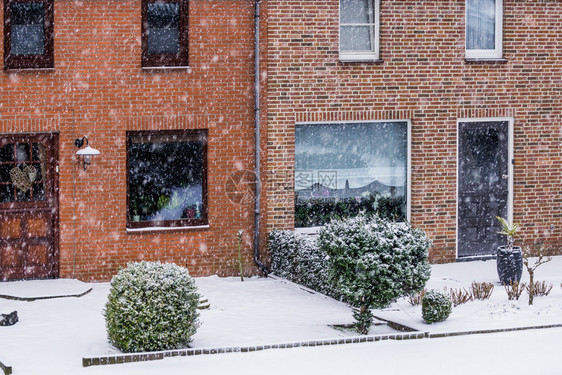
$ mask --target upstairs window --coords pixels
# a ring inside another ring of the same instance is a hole
[[[340,60],[345,61],[350,61],[375,60],[379,59],[379,0],[340,0]]]
[[[4,69],[42,69],[54,67],[53,16],[53,0],[4,0]]]
[[[502,59],[502,25],[503,11],[502,0],[466,0],[466,58],[483,59]]]
[[[179,67],[188,66],[188,0],[143,0],[142,5],[142,67]]]
[[[127,157],[128,209],[127,228],[181,227],[207,225],[207,140],[207,130],[178,130],[176,131],[135,131],[127,132]]]

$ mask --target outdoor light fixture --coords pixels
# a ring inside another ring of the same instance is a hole
[[[99,155],[100,153],[98,150],[93,148],[88,145],[88,140],[86,136],[82,137],[84,138],[77,138],[75,141],[75,147],[80,148],[84,145],[84,141],[86,143],[86,147],[77,151],[75,155],[81,156],[83,159],[83,164],[84,170],[88,167],[86,166],[91,164],[91,160],[93,155]]]

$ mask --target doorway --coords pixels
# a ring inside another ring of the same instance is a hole
[[[491,255],[495,254],[498,246],[502,245],[505,239],[498,233],[499,229],[497,216],[509,219],[511,215],[512,169],[512,119],[480,119],[478,120],[458,120],[458,154],[457,255],[458,259]]]
[[[0,134],[0,280],[43,278],[51,278],[58,277],[59,265],[58,231],[59,219],[58,186],[58,133],[34,133],[32,134]]]

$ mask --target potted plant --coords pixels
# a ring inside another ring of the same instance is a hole
[[[501,284],[506,285],[510,285],[514,283],[519,283],[522,275],[523,265],[523,259],[521,247],[514,245],[515,236],[520,227],[518,224],[512,223],[505,219],[500,217],[496,217],[500,223],[501,229],[498,233],[506,236],[507,243],[506,246],[499,246],[497,252],[497,270],[499,278]]]

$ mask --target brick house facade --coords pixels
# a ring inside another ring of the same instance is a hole
[[[352,183],[360,169],[358,161],[340,162],[353,147],[363,148],[388,141],[388,134],[365,143],[358,134],[377,134],[377,127],[405,124],[409,129],[402,146],[401,167],[396,185],[402,188],[403,216],[415,226],[423,228],[434,241],[429,256],[434,263],[491,254],[492,249],[478,246],[486,235],[494,237],[498,228],[494,215],[510,216],[523,226],[522,238],[527,244],[547,239],[554,244],[552,252],[559,251],[562,234],[562,153],[561,149],[562,73],[562,1],[484,1],[491,9],[477,9],[478,2],[463,0],[439,1],[366,1],[361,0],[295,1],[269,0],[268,5],[268,177],[267,202],[269,209],[268,229],[294,228],[300,213],[295,214],[295,189],[301,184],[303,200],[320,186],[331,196],[342,196],[362,186],[365,182]],[[505,191],[503,198],[495,198],[490,191],[470,191],[478,184]],[[375,146],[372,169],[383,154],[393,152],[383,146]],[[505,153],[494,165],[486,164],[486,158],[496,158],[496,154]],[[481,32],[492,36],[491,43],[477,40]],[[370,181],[385,181],[374,173]],[[364,133],[353,127],[373,128]],[[335,177],[338,184],[330,184],[330,176]],[[471,169],[472,162],[485,163]],[[483,229],[474,220],[487,223]],[[301,223],[305,228],[314,224]]]
[[[252,271],[253,204],[228,195],[228,176],[254,168],[254,2],[237,0],[209,1],[86,0],[82,1],[39,0],[35,5],[16,0],[4,0],[0,12],[5,25],[0,30],[0,55],[4,56],[4,65],[0,73],[0,132],[2,155],[2,185],[0,258],[2,278],[41,277],[73,277],[85,280],[107,280],[130,260],[157,260],[185,265],[193,275],[232,274],[238,269],[238,231],[243,229],[243,248],[246,267]],[[85,169],[74,140],[87,136],[88,145],[100,151]],[[133,197],[138,191],[131,181],[143,178],[164,180],[140,197]],[[167,165],[164,160],[171,143],[193,154],[189,160],[172,153]],[[162,146],[155,161],[148,160],[143,144],[156,148]],[[18,186],[8,173],[12,170],[23,177],[24,183]],[[156,209],[181,208],[179,213],[158,214]],[[182,53],[159,50],[179,45]],[[135,176],[131,170],[141,165],[148,167]],[[36,169],[31,179],[25,176],[28,166]],[[146,197],[148,209],[137,207]],[[27,42],[21,37],[22,28],[30,38]],[[185,186],[174,185],[174,179],[180,179]],[[190,169],[193,175],[175,174]],[[179,197],[183,194],[193,194],[188,198]],[[53,43],[45,42],[50,35]],[[46,59],[36,58],[43,53]]]
[[[561,74],[562,69],[561,2],[555,0],[495,1],[495,17],[485,19],[495,27],[495,43],[466,38],[467,1],[261,0],[260,52],[261,112],[255,107],[254,0],[86,0],[80,1],[38,0],[34,6],[23,0],[4,0],[0,8],[3,67],[0,76],[0,278],[73,277],[85,280],[107,280],[129,260],[157,260],[185,265],[193,275],[231,275],[237,272],[238,233],[241,229],[246,272],[257,273],[252,257],[256,207],[251,197],[256,162],[255,114],[260,114],[260,255],[266,260],[266,235],[273,229],[309,230],[323,220],[307,208],[309,203],[326,204],[320,192],[346,200],[358,210],[366,199],[388,209],[389,214],[426,230],[433,241],[431,261],[443,262],[489,254],[489,250],[471,250],[484,234],[494,234],[494,208],[524,225],[523,239],[529,243],[546,239],[560,244],[562,227]],[[100,151],[87,166],[76,152],[88,145]],[[502,192],[493,199],[490,191],[471,191],[481,178],[491,176],[496,175],[483,184]],[[321,151],[322,144],[340,150],[331,154]],[[366,18],[357,21],[352,17],[367,8]],[[85,136],[89,142],[77,148],[75,142]],[[478,228],[473,219],[488,223],[488,227]],[[497,153],[496,164],[484,163]],[[305,200],[301,206],[295,193]]]

